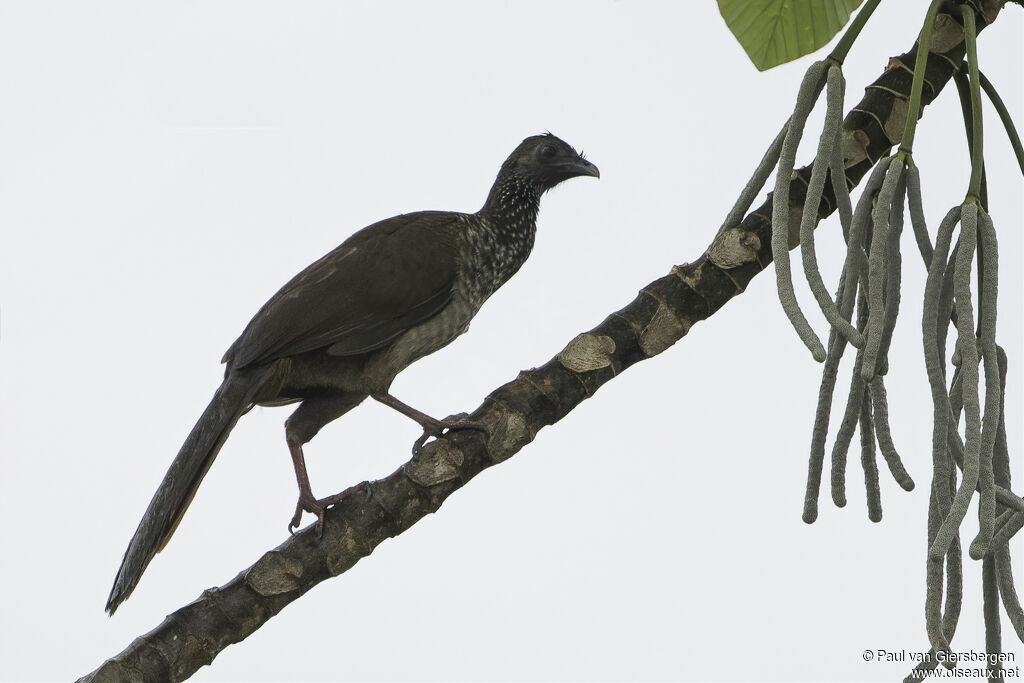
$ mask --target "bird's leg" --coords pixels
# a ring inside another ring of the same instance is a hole
[[[431,430],[439,434],[448,426],[441,420],[436,419],[406,404],[388,393],[370,395],[377,401],[398,411],[414,420],[426,430]]]
[[[285,434],[294,468],[299,491],[299,496],[294,515],[289,524],[289,532],[298,527],[303,512],[309,512],[315,515],[318,535],[322,535],[324,512],[326,508],[341,501],[344,496],[351,491],[354,486],[334,495],[320,499],[315,498],[312,493],[303,453],[303,445],[311,440],[323,426],[359,404],[366,395],[347,393],[339,393],[305,399],[285,423]]]
[[[299,496],[295,513],[288,526],[289,532],[293,533],[300,523],[303,512],[307,511],[313,513],[317,518],[317,529],[318,535],[322,534],[323,515],[326,505],[316,500],[312,493],[305,462],[301,442],[290,433],[285,433],[294,467],[299,490]]]
[[[348,494],[359,486],[350,487],[339,493],[319,499],[315,498],[312,493],[304,460],[302,445],[289,438],[289,446],[299,488],[299,496],[295,513],[288,526],[289,533],[294,533],[294,529],[298,528],[303,512],[310,512],[317,517],[316,528],[318,537],[322,536],[325,509],[339,502]]]
[[[466,429],[472,429],[482,432],[485,438],[489,438],[490,434],[486,426],[481,423],[468,420],[468,414],[462,413],[451,415],[441,420],[432,417],[406,404],[388,393],[381,393],[377,394],[371,394],[372,398],[383,404],[392,408],[416,421],[424,430],[422,435],[414,442],[412,454],[416,454],[429,437],[441,436],[445,430],[452,431]]]

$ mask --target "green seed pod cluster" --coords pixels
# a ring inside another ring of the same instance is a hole
[[[933,249],[921,249],[928,269],[922,323],[925,359],[934,410],[932,443],[933,481],[929,505],[926,619],[930,643],[936,651],[948,649],[958,612],[961,581],[959,530],[975,491],[979,494],[979,532],[970,544],[969,553],[973,559],[983,559],[991,569],[982,575],[990,603],[999,595],[1018,635],[1024,640],[1024,616],[1011,579],[1008,541],[1024,524],[1024,501],[1010,491],[1009,457],[1004,425],[1006,355],[995,343],[998,251],[992,218],[975,203],[969,201],[951,210],[940,224]],[[950,320],[954,320],[957,332],[954,376],[946,390],[946,340]],[[980,323],[976,330],[970,278],[976,255],[978,264]],[[942,612],[943,564],[946,568],[946,610]],[[979,396],[981,362],[984,368],[984,403]],[[950,248],[957,223],[961,228],[958,242]],[[963,413],[966,432],[962,441],[958,428]],[[962,472],[962,481],[956,486],[956,468]]]
[[[846,461],[855,431],[859,432],[869,520],[881,521],[882,511],[877,458],[880,453],[896,483],[909,492],[915,485],[897,451],[891,435],[885,380],[889,368],[888,353],[900,310],[903,269],[901,246],[905,215],[908,211],[914,240],[927,270],[922,319],[925,364],[932,402],[932,477],[928,507],[925,617],[931,655],[948,650],[960,617],[963,588],[963,559],[960,529],[976,491],[978,495],[979,530],[968,546],[970,557],[981,561],[987,651],[1000,652],[1000,601],[1018,637],[1024,642],[1024,612],[1014,587],[1008,541],[1024,527],[1024,501],[1011,490],[1005,419],[1006,354],[996,343],[998,250],[993,222],[987,211],[979,88],[984,88],[1002,120],[1023,172],[1024,148],[995,89],[977,70],[973,5],[961,6],[969,74],[956,74],[972,157],[972,177],[966,200],[945,215],[932,241],[924,216],[920,174],[911,152],[918,117],[908,115],[898,153],[876,162],[854,209],[843,154],[843,106],[845,83],[840,65],[860,26],[841,41],[842,49],[809,67],[800,86],[793,113],[774,140],[722,226],[723,231],[737,226],[774,169],[776,174],[773,193],[771,245],[780,304],[803,343],[823,368],[812,434],[803,517],[808,524],[816,520],[829,426],[839,367],[847,345],[856,349],[847,401],[833,444],[831,462],[831,497],[838,507],[846,506]],[[821,277],[813,238],[829,184],[847,247],[834,298]],[[824,90],[826,102],[825,120],[802,207],[789,203],[796,154],[809,114]],[[817,336],[796,300],[789,249],[798,245],[808,286],[830,329],[826,345]],[[920,105],[931,31],[942,0],[931,0],[920,39],[907,111],[916,112]],[[935,669],[940,658],[927,657],[916,671]],[[952,348],[947,349],[950,324],[957,330]],[[972,287],[972,273],[977,272],[977,287]]]
[[[824,348],[800,309],[794,292],[789,258],[790,238],[790,214],[789,193],[797,151],[806,121],[826,81],[827,62],[823,60],[815,63],[808,69],[800,86],[793,115],[789,121],[778,164],[774,194],[772,222],[772,250],[779,296],[784,310],[804,344],[810,349],[815,360],[823,362],[826,356]],[[807,207],[816,217],[817,203],[811,205],[809,200]],[[830,161],[831,153],[825,159],[823,165],[827,168]],[[820,164],[815,163],[815,171]]]
[[[905,490],[910,491],[915,486],[894,445],[890,430],[884,376],[887,369],[887,354],[899,307],[900,266],[899,239],[902,232],[904,206],[907,184],[902,161],[889,157],[878,163],[866,184],[847,231],[848,249],[837,297],[841,314],[848,316],[855,297],[857,301],[856,336],[844,335],[841,328],[833,327],[821,384],[813,432],[803,519],[809,524],[816,519],[822,466],[837,372],[847,341],[857,349],[846,408],[833,445],[831,489],[834,503],[841,507],[846,505],[845,472],[848,452],[855,429],[861,428],[861,462],[865,477],[869,519],[880,522],[882,514],[876,460],[876,443],[894,480]]]
[[[815,521],[830,414],[839,365],[848,343],[858,350],[847,404],[832,453],[832,498],[839,507],[846,504],[845,481],[848,450],[858,425],[861,433],[861,460],[868,497],[869,518],[878,522],[882,516],[876,454],[881,453],[894,479],[908,492],[915,484],[906,470],[892,440],[883,375],[887,372],[887,353],[899,310],[901,266],[900,244],[905,203],[909,190],[908,167],[890,158],[880,160],[868,180],[855,212],[851,203],[842,148],[842,123],[845,82],[839,64],[825,60],[811,66],[802,82],[792,118],[787,123],[778,162],[772,216],[772,246],[778,292],[782,306],[802,341],[824,365],[813,432],[803,519],[809,523]],[[802,263],[809,287],[831,330],[826,349],[817,337],[800,308],[795,295],[788,253],[791,239],[789,193],[796,151],[807,118],[823,88],[826,94],[826,115],[799,223],[799,239]],[[819,271],[813,235],[825,188],[830,181],[847,245],[847,252],[835,299],[830,294]],[[908,200],[921,204],[919,195]],[[856,322],[851,318],[856,304]]]
[[[1001,652],[1000,601],[1018,637],[1024,642],[1024,613],[1014,585],[1008,542],[1024,525],[1024,501],[1012,492],[1005,424],[1006,354],[996,343],[998,276],[998,248],[993,221],[984,208],[987,202],[982,144],[980,90],[982,86],[996,105],[1023,170],[1024,160],[1019,139],[991,84],[981,76],[977,66],[974,12],[969,5],[962,6],[969,77],[960,72],[956,77],[972,160],[971,183],[964,203],[950,211],[940,225],[932,249],[920,212],[920,181],[916,174],[910,177],[911,214],[920,251],[928,270],[922,324],[925,358],[934,411],[932,442],[933,480],[929,504],[926,606],[926,628],[932,652],[947,650],[955,631],[962,593],[962,556],[959,531],[976,491],[978,495],[979,531],[969,545],[970,558],[982,561],[982,586],[987,652]],[[950,322],[956,329],[952,379],[946,389],[946,339]],[[957,223],[961,226],[957,242],[951,247]],[[958,429],[962,414],[965,422],[963,440]],[[972,272],[977,272],[977,289],[972,292]],[[972,297],[977,297],[977,325]],[[979,389],[984,378],[984,400]],[[957,468],[963,475],[957,486]]]

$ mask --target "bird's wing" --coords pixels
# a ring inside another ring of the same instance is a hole
[[[451,299],[456,278],[455,234],[458,227],[457,214],[442,212],[421,212],[397,216],[365,227],[289,281],[259,311],[222,359],[240,368],[327,347],[336,355],[355,355],[382,347],[404,332],[438,313]]]

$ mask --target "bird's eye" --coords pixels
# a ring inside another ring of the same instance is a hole
[[[550,145],[545,145],[540,148],[539,153],[540,158],[547,160],[552,159],[556,154],[556,150],[554,146]]]

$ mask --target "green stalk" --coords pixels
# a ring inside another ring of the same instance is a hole
[[[967,74],[966,61],[954,73],[954,82],[958,91],[964,123],[968,149],[968,156],[972,159],[974,146],[973,133],[974,126],[973,122],[974,116],[971,99],[970,88],[970,80]],[[983,163],[981,184],[978,196],[983,210],[988,211],[987,184],[987,174]]]
[[[973,160],[975,143],[973,136],[975,115],[971,98],[970,78],[959,68],[954,74],[954,81],[958,91],[966,132],[969,155]],[[982,295],[984,284],[982,276],[984,269],[984,260],[983,253],[978,251],[978,267],[977,271],[979,304],[978,325],[977,336],[981,336],[981,322],[984,317]],[[987,185],[985,167],[982,161],[981,182],[977,196],[981,207],[984,211],[988,212]]]
[[[852,46],[870,17],[880,2],[880,0],[868,0],[852,21],[846,31],[827,59],[841,66]]]
[[[992,83],[988,80],[984,74],[979,71],[980,84],[982,88],[997,112],[1005,129],[1013,149],[1022,172],[1024,174],[1024,148],[1012,119],[1004,103],[998,94]]]
[[[911,92],[905,125],[899,152],[901,157],[907,157],[911,155],[918,117],[920,110],[924,79],[924,73],[930,46],[931,35],[939,7],[943,0],[932,0],[929,6],[923,26],[918,41]]]
[[[968,4],[961,4],[961,10],[963,15],[967,60],[969,68],[972,121],[973,126],[972,135],[972,171],[966,201],[974,201],[980,204],[980,197],[983,163],[982,143],[983,137],[980,86],[976,39],[976,20],[973,7]]]

